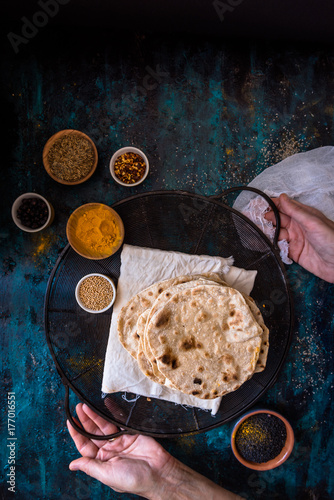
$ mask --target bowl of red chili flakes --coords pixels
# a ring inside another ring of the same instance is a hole
[[[127,187],[133,187],[138,185],[146,179],[149,171],[149,162],[145,154],[139,149],[135,147],[129,146],[120,149],[114,153],[110,161],[110,171],[113,178],[120,185]]]

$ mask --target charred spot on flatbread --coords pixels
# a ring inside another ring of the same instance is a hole
[[[236,330],[239,326],[241,332],[242,330],[241,326],[243,325],[244,317],[244,315],[238,310],[234,310],[230,312],[230,317],[233,317],[233,319],[229,321],[228,320],[228,325],[233,328],[233,326]]]
[[[180,349],[184,351],[186,351],[194,348],[195,346],[195,338],[192,336],[190,335],[184,339],[180,344]]]
[[[221,357],[222,362],[223,362],[227,364],[232,364],[234,360],[233,356],[229,354],[223,354]]]
[[[165,352],[158,360],[165,365],[170,365],[170,367],[174,370],[179,367],[178,357],[173,356],[171,352]]]
[[[160,357],[158,359],[164,364],[168,365],[172,363],[171,353],[170,355],[170,353],[166,353],[164,354]]]
[[[172,364],[171,365],[173,370],[179,367],[180,366],[177,358],[175,358],[172,360]]]
[[[159,315],[159,312],[155,320],[155,326],[158,328],[160,328],[167,325],[169,321],[170,317],[171,316],[167,313],[161,312]]]

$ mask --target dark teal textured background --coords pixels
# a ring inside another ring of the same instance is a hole
[[[65,224],[71,212],[81,204],[94,201],[112,204],[130,195],[158,189],[180,189],[209,196],[220,193],[225,188],[248,183],[267,167],[292,154],[321,146],[334,144],[334,49],[324,46],[275,45],[196,38],[174,38],[126,34],[116,39],[107,31],[95,31],[90,28],[73,31],[47,26],[15,54],[7,43],[2,62],[2,123],[4,127],[1,172],[1,335],[3,392],[1,398],[2,414],[3,464],[8,460],[6,391],[15,391],[17,408],[16,424],[17,450],[16,498],[21,500],[40,499],[54,500],[136,498],[116,493],[81,473],[70,472],[67,464],[78,455],[66,429],[63,401],[64,390],[49,353],[43,328],[43,302],[48,278],[59,253],[66,244]],[[290,459],[278,469],[259,473],[244,468],[233,457],[229,442],[233,421],[207,433],[160,442],[175,456],[211,479],[251,500],[260,499],[334,499],[333,376],[333,286],[312,276],[295,264],[288,268],[295,308],[295,324],[291,348],[277,382],[257,405],[278,410],[289,419],[295,431],[296,445]],[[43,145],[54,132],[66,128],[75,128],[87,133],[95,141],[99,155],[98,169],[90,180],[76,187],[61,186],[45,173],[42,163]],[[33,190],[45,196],[54,205],[56,216],[51,228],[33,236],[19,231],[11,220],[10,208],[17,195]],[[122,188],[114,183],[108,169],[110,157],[120,147],[131,144],[143,149],[149,158],[151,168],[147,181],[137,188]],[[4,466],[3,498],[15,497],[7,489]]]

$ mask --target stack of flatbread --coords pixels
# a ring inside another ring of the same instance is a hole
[[[142,372],[153,381],[184,393],[203,399],[213,399],[224,395],[237,389],[256,372],[264,371],[269,347],[269,329],[265,326],[261,313],[252,298],[230,287],[215,272],[198,275],[185,275],[158,282],[137,294],[122,308],[117,321],[119,339],[125,348],[137,362]]]

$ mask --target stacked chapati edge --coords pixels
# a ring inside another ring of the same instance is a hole
[[[199,275],[185,275],[158,282],[135,295],[122,309],[118,317],[118,332],[121,343],[136,361],[142,372],[153,381],[179,391],[204,399],[213,399],[224,395],[237,389],[256,372],[262,372],[266,365],[269,346],[269,330],[265,325],[261,313],[252,298],[230,287],[215,272]]]

